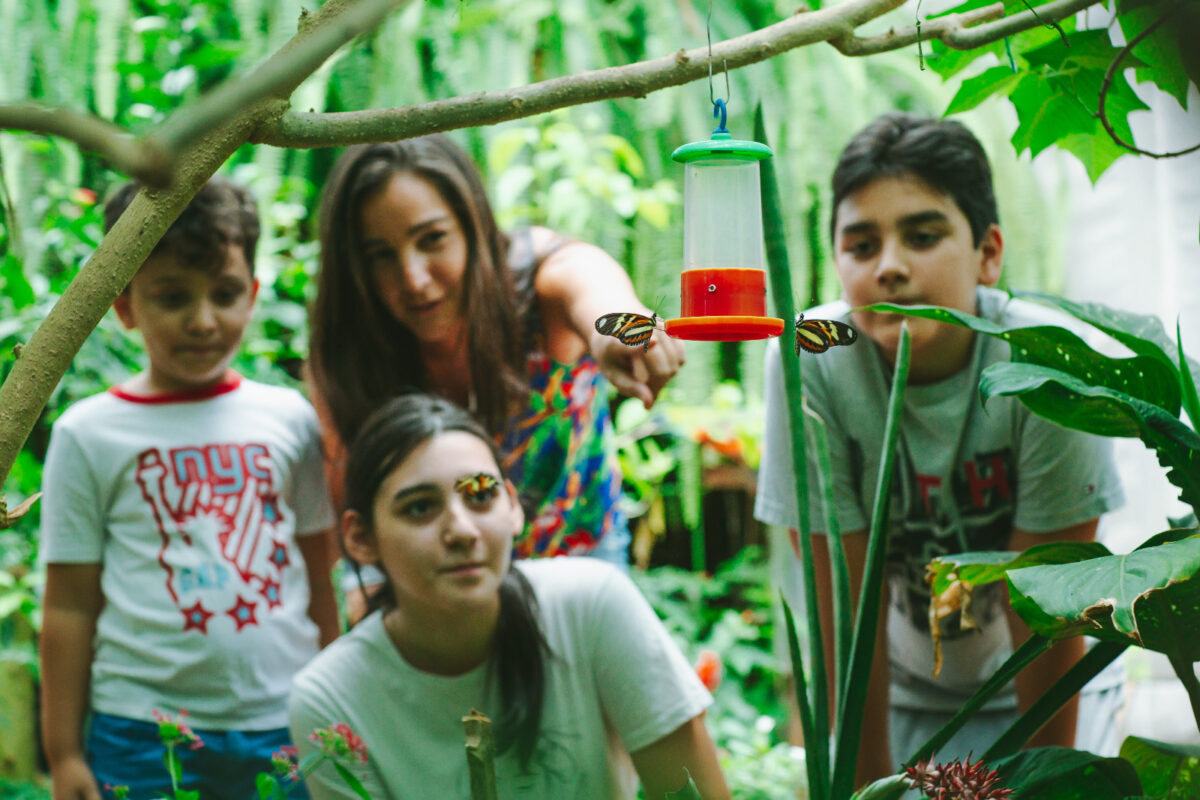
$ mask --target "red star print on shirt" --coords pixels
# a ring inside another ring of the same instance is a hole
[[[240,631],[247,625],[257,625],[256,612],[257,603],[247,601],[239,595],[236,604],[225,612],[228,615],[233,618],[237,626],[237,630]]]
[[[208,621],[214,614],[203,607],[202,603],[198,600],[195,604],[190,607],[180,609],[184,616],[185,621],[183,630],[197,630],[203,634],[207,634],[207,625]]]

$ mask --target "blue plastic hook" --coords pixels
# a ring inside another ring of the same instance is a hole
[[[719,124],[712,134],[729,133],[726,127],[727,116],[726,101],[720,98],[716,98],[713,102],[714,109],[713,114],[714,118],[719,117]]]

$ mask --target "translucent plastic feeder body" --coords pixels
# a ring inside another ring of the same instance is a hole
[[[667,333],[681,339],[730,341],[769,338],[781,334],[784,321],[765,316],[766,292],[760,193],[759,161],[772,155],[769,148],[759,143],[732,139],[727,133],[714,133],[711,140],[686,144],[675,151],[672,159],[685,163],[684,226],[684,270],[681,276],[681,318],[665,321]]]

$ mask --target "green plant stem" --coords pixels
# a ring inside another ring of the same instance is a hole
[[[850,667],[846,682],[845,702],[839,707],[831,798],[848,797],[852,791],[871,669],[883,590],[884,568],[888,539],[887,530],[895,452],[899,438],[905,390],[910,360],[910,335],[905,321],[901,329],[884,432],[884,440],[859,601],[857,619],[851,646]],[[852,687],[863,687],[855,692]]]
[[[1167,653],[1168,658],[1176,674],[1187,692],[1198,730],[1200,730],[1200,683],[1197,679],[1194,666],[1192,662],[1176,653]]]
[[[806,763],[812,796],[825,798],[829,773],[829,726],[828,693],[823,640],[816,588],[808,500],[808,485],[804,413],[801,408],[802,386],[800,359],[789,357],[786,338],[780,345],[780,359],[783,373],[791,441],[791,456],[796,486],[798,537],[810,647],[811,681],[807,691],[802,693],[800,682],[804,676],[797,671],[797,705],[811,704],[811,731],[805,731]],[[776,311],[784,316],[784,337],[794,337],[794,309],[790,268],[786,244],[785,227],[781,214],[782,200],[772,158],[760,162],[762,193],[761,200],[765,247],[772,294]],[[760,102],[755,110],[755,138],[765,144],[767,138]]]
[[[1044,637],[1034,635],[1025,641],[1004,663],[967,701],[950,720],[939,731],[904,762],[904,766],[912,766],[919,762],[930,759],[954,734],[958,732],[973,715],[992,697],[1012,680],[1018,672],[1050,648],[1052,641]]]
[[[830,478],[833,474],[826,427],[819,415],[806,405],[804,410],[813,426],[812,440],[818,463],[818,475],[824,505],[826,537],[830,555],[833,605],[836,698],[838,709],[845,702],[846,678],[852,634],[853,616],[848,566],[837,517],[832,482]]]
[[[1073,697],[1093,678],[1124,651],[1129,646],[1124,643],[1102,641],[1097,643],[1041,697],[1010,726],[984,754],[983,759],[989,762],[1015,753]]]

